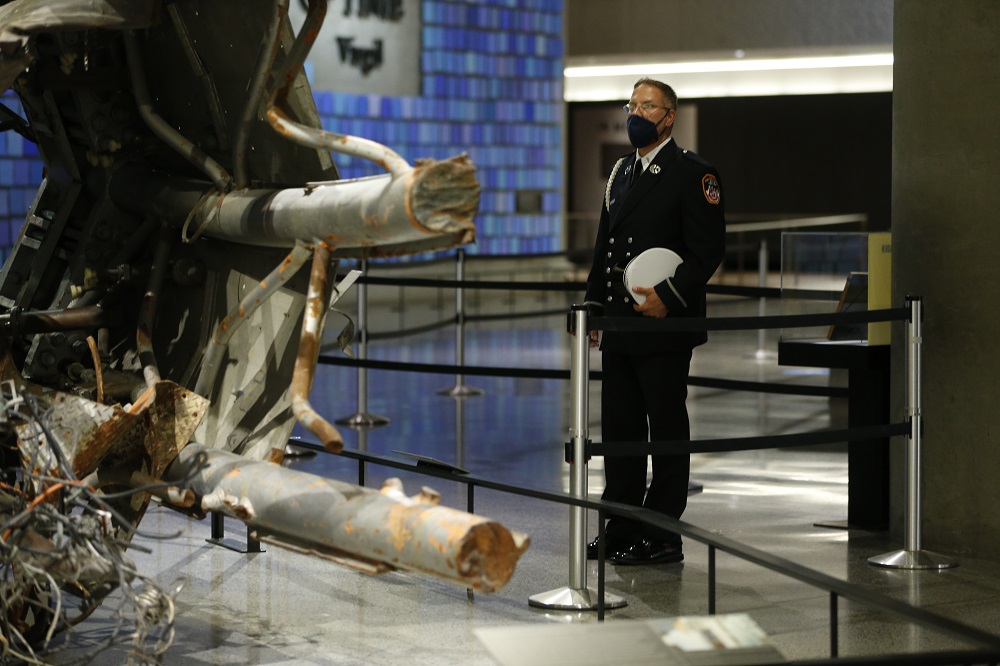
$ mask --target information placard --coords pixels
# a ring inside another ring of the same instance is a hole
[[[311,65],[311,83],[314,89],[366,94],[413,96],[420,95],[421,31],[421,9],[419,0],[331,0],[323,26],[310,52],[308,61]],[[288,9],[293,28],[297,35],[305,17],[307,4],[306,0],[293,0]]]

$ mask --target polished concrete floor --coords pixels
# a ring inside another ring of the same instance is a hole
[[[419,575],[400,572],[371,577],[269,545],[260,554],[243,554],[208,544],[210,525],[158,507],[150,511],[141,527],[170,539],[137,539],[149,552],[132,551],[139,568],[165,586],[184,582],[176,598],[175,641],[163,659],[168,664],[507,665],[482,640],[498,628],[536,632],[539,627],[598,626],[593,611],[555,611],[529,607],[528,597],[568,584],[568,511],[565,507],[494,491],[477,490],[475,510],[532,537],[510,583],[498,593],[469,595],[464,588]],[[958,557],[959,567],[938,571],[903,571],[870,567],[865,559],[903,546],[889,533],[821,528],[814,523],[845,518],[848,479],[845,447],[827,447],[694,455],[692,478],[704,491],[692,495],[684,521],[990,633],[1000,634],[1000,562]],[[442,459],[490,479],[543,490],[568,490],[568,469],[562,456],[570,421],[568,381],[466,376],[465,383],[484,390],[481,396],[456,399],[436,393],[456,383],[450,375],[368,371],[368,411],[390,418],[389,426],[345,433],[349,445],[388,455],[400,450]],[[830,656],[829,594],[721,552],[717,558],[718,613],[747,613],[786,659],[822,659]],[[837,400],[692,388],[689,402],[695,439],[803,432],[838,425],[845,409]],[[602,631],[651,619],[705,615],[708,610],[708,549],[689,538],[683,563],[648,567],[607,567],[607,591],[626,600],[626,607],[608,612]],[[562,314],[544,317],[468,324],[465,362],[469,365],[567,369],[570,349]],[[779,367],[773,355],[778,332],[769,331],[762,347],[757,332],[719,332],[695,354],[692,375],[822,385],[841,380],[822,369]],[[861,605],[839,601],[839,653],[842,658],[966,648],[961,642]],[[50,659],[58,664],[97,652],[91,663],[115,664],[127,661],[127,645],[96,651],[114,635],[117,621],[114,598],[72,634],[71,645]],[[449,328],[370,344],[370,358],[447,364],[455,362],[455,333]],[[356,370],[326,366],[317,377],[313,403],[332,419],[356,410]],[[451,316],[451,294],[401,310],[391,305],[374,307],[370,325],[372,332],[400,329]],[[485,292],[471,297],[473,311],[563,308],[572,296],[522,295],[512,299]],[[387,476],[401,476],[409,495],[428,484],[442,493],[445,505],[465,507],[465,487],[458,484],[371,467],[368,484],[376,486]],[[354,461],[323,455],[287,463],[303,470],[355,482],[358,468]],[[558,657],[575,652],[569,644],[545,643],[545,663],[637,663],[625,649],[593,661]],[[729,298],[712,302],[713,316],[757,313],[758,303]],[[600,441],[599,384],[591,385],[591,437]],[[599,458],[589,465],[589,494],[599,498],[603,482]],[[242,537],[241,524],[228,520],[228,536]],[[596,587],[596,563],[588,563],[588,582]],[[589,516],[591,535],[597,520]]]

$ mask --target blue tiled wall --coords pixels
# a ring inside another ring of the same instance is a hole
[[[5,260],[18,235],[20,229],[42,179],[43,165],[35,144],[24,139],[14,131],[9,130],[0,134],[0,255]],[[19,100],[15,94],[9,91],[0,99],[7,107],[19,114],[23,114]]]
[[[360,135],[390,146],[410,162],[420,157],[445,158],[467,151],[475,165],[482,189],[476,245],[467,248],[470,253],[493,254],[540,253],[562,251],[561,215],[562,143],[563,0],[423,0],[422,97],[392,97],[317,91],[315,95],[324,128],[335,132]],[[529,215],[515,213],[515,190],[542,190],[542,213]],[[334,156],[343,178],[379,174],[380,168],[367,161]]]
[[[562,142],[563,0],[423,0],[422,95],[416,98],[350,94],[317,90],[313,92],[325,130],[362,136],[390,146],[410,162],[421,157],[442,159],[467,151],[478,170],[482,194],[477,220],[478,242],[467,251],[480,254],[546,253],[562,250],[561,214]],[[0,250],[5,258],[16,237],[42,177],[42,164],[34,145],[10,130],[0,136]],[[367,161],[333,156],[344,179],[377,174],[381,168]],[[542,190],[542,213],[517,214],[515,204],[515,190]],[[1,101],[14,110],[21,111],[16,96],[8,90]]]

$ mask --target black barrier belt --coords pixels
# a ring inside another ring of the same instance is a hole
[[[512,281],[474,281],[447,279],[421,278],[407,278],[403,279],[366,276],[360,276],[357,281],[364,284],[399,286],[480,289],[488,290],[557,291],[584,291],[585,283],[571,282]]]
[[[475,254],[466,252],[465,261],[487,261],[495,260],[499,261],[512,260],[522,261],[527,260],[561,258],[567,258],[571,254],[567,252],[557,252],[526,254]],[[456,259],[455,254],[445,254],[445,255],[428,259],[402,261],[368,260],[370,264],[389,269],[396,268],[418,268],[441,263],[455,263]]]
[[[571,373],[567,370],[526,369],[503,367],[465,366],[359,359],[336,356],[319,355],[318,364],[353,367],[361,367],[379,370],[412,371],[434,374],[460,374],[468,376],[487,376],[568,380]],[[707,378],[692,376],[688,380],[688,385],[709,388],[750,391],[764,393],[823,397],[848,398],[849,392],[846,388],[769,383]],[[588,376],[591,380],[601,381],[604,374],[600,371],[591,371]]]
[[[707,285],[706,289],[707,293],[722,295],[742,296],[752,298],[781,298],[783,294],[781,288],[755,287],[751,287],[735,285]],[[826,298],[826,296],[817,291],[817,298]],[[841,296],[838,292],[837,299]]]
[[[384,269],[396,269],[400,270],[419,269],[429,266],[448,263],[454,265],[456,261],[455,255],[445,255],[428,259],[424,259],[417,261],[398,261],[371,259],[367,259],[369,266]],[[361,265],[360,260],[353,263],[360,269]],[[466,255],[467,260],[470,255]]]
[[[456,316],[451,317],[419,326],[403,329],[375,332],[369,332],[368,341],[374,341],[401,338],[425,333],[456,325],[458,321]],[[467,322],[504,321],[551,316],[566,316],[566,307],[557,309],[543,310],[514,313],[503,313],[484,315],[466,315],[463,319]],[[324,349],[335,349],[337,345],[326,345]]]
[[[756,298],[795,298],[807,300],[816,300],[839,301],[842,295],[842,291],[757,287],[751,287],[736,285],[709,284],[706,288],[708,294],[742,296]]]
[[[493,261],[518,260],[564,258],[569,257],[571,253],[565,252],[551,252],[547,253],[527,254],[516,254],[512,255],[502,254],[465,254],[466,261]]]
[[[645,442],[591,442],[588,447],[589,454],[595,456],[627,456],[669,454],[726,452],[793,447],[854,441],[882,439],[894,436],[910,434],[910,423],[905,423],[860,427],[847,429],[814,431],[802,433],[743,438],[726,438],[691,441],[684,440]]]
[[[492,290],[582,292],[586,289],[586,282],[494,281],[441,279],[435,278],[400,278],[363,275],[358,278],[358,282],[371,285],[443,288],[458,288]],[[706,285],[707,293],[722,295],[732,295],[753,298],[793,298],[836,301],[842,296],[840,291],[771,288],[729,285]]]
[[[744,330],[758,328],[789,328],[825,325],[840,321],[852,323],[908,319],[910,311],[905,308],[863,312],[760,317],[660,319],[653,320],[630,317],[613,318],[607,317],[594,317],[589,320],[591,330],[642,331]],[[465,315],[464,320],[468,322],[502,321],[563,315],[567,312],[565,308],[525,311],[526,312]],[[417,327],[381,332],[369,332],[368,340],[384,340],[411,336],[441,329],[458,323],[457,317],[451,317]],[[771,326],[749,325],[763,321]]]
[[[566,313],[566,307],[556,309],[540,310],[509,313],[465,315],[464,319],[468,322],[475,322],[496,321],[544,317],[559,315],[564,317]]]
[[[421,334],[447,327],[456,325],[458,318],[454,316],[449,318],[430,323],[420,326],[391,331],[379,332],[368,332],[368,339],[372,341],[398,338]]]
[[[843,294],[841,291],[811,290],[786,288],[782,288],[777,290],[782,298],[793,298],[822,300],[839,301]],[[709,285],[709,289],[712,290],[712,285]]]
[[[373,369],[386,370],[414,371],[435,374],[460,374],[474,376],[496,376],[520,378],[569,379],[569,371],[555,370],[506,368],[498,367],[477,367],[403,362],[354,359],[336,356],[320,355],[317,360],[318,364],[343,366],[362,367]]]
[[[845,387],[833,387],[745,381],[689,376],[687,385],[708,388],[712,388],[728,390],[737,390],[777,394],[840,398],[849,398],[849,389]],[[596,372],[590,372],[591,379],[602,379],[602,373]]]
[[[593,317],[587,320],[590,330],[644,332],[673,331],[743,330],[824,326],[837,323],[852,323],[879,322],[910,319],[910,308],[894,308],[852,312],[841,312],[793,315],[759,316],[712,318],[681,318],[619,317]]]
[[[799,298],[838,301],[841,295],[839,291],[790,289],[725,285],[715,285],[711,284],[707,286],[708,293],[763,298]],[[465,261],[513,260],[517,261],[562,258],[570,258],[575,252],[553,252],[534,254],[465,254]],[[387,269],[415,269],[445,263],[455,263],[455,256],[446,255],[425,260],[401,262],[380,262],[376,260],[369,260],[369,265]],[[470,288],[508,288],[516,291],[521,283],[505,283],[507,287],[492,286],[488,287],[479,287],[476,282],[458,281],[438,281],[446,284],[414,284],[410,286],[470,286]],[[393,284],[404,285],[392,278],[374,278],[363,275],[358,281],[374,284]],[[582,291],[587,287],[584,281],[565,284],[572,285],[571,289],[561,286],[556,290],[563,291],[567,290]]]

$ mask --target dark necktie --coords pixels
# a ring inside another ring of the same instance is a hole
[[[633,164],[632,169],[630,176],[629,183],[629,190],[633,186],[640,174],[642,170],[642,164],[640,159],[636,159]]]

